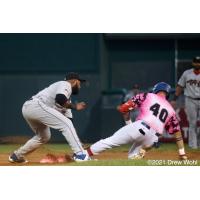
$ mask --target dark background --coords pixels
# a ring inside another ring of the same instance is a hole
[[[200,34],[92,34],[77,34],[0,34],[0,133],[0,137],[21,135],[24,136],[33,134],[24,120],[21,113],[21,109],[24,102],[37,92],[55,81],[62,80],[67,72],[73,71],[78,72],[90,82],[83,85],[79,96],[72,99],[75,101],[84,101],[88,103],[88,109],[84,111],[78,112],[74,111],[75,126],[80,137],[85,142],[93,142],[101,138],[112,134],[124,124],[120,115],[116,110],[116,106],[120,101],[123,89],[130,89],[134,83],[138,83],[142,90],[146,90],[159,81],[164,81],[170,84],[174,87],[177,80],[185,69],[191,67],[190,63],[194,56],[200,55]],[[65,141],[60,133],[54,131],[52,141]]]

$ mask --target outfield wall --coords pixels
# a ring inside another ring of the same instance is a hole
[[[166,81],[174,86],[176,78],[176,73],[175,69],[176,65],[175,59],[177,50],[177,59],[182,60],[187,60],[187,65],[193,57],[200,54],[200,35],[191,35],[190,37],[181,35],[167,35],[157,34],[153,36],[146,34],[131,34],[131,38],[125,35],[113,38],[105,34],[0,34],[0,132],[0,136],[17,135],[32,135],[21,114],[21,108],[25,100],[28,99],[39,90],[51,83],[58,80],[62,80],[67,72],[72,71],[78,72],[90,82],[87,85],[83,86],[80,95],[73,99],[76,101],[83,100],[88,103],[88,109],[81,112],[74,112],[75,120],[75,125],[82,140],[86,142],[93,142],[103,137],[107,137],[123,125],[122,117],[116,112],[115,107],[109,109],[104,107],[103,100],[102,91],[108,91],[123,88],[129,89],[134,83],[138,83],[142,89],[146,89],[150,87],[158,81]],[[63,140],[63,138],[60,134],[56,134],[54,139]]]

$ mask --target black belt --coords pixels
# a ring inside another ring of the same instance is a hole
[[[150,126],[146,124],[146,123],[142,121],[141,124],[143,125],[148,129],[150,129]]]
[[[148,129],[152,128],[151,127],[143,121],[140,123]],[[140,133],[144,135],[145,135],[145,132],[141,129],[139,129]],[[154,134],[158,137],[162,136],[160,135],[162,134],[156,133]]]
[[[193,100],[200,100],[200,98],[193,98],[189,96],[185,96]]]

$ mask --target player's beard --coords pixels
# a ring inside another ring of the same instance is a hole
[[[197,63],[192,63],[193,69],[197,71],[200,70],[200,63],[199,62]]]
[[[200,66],[194,66],[195,71],[196,70],[200,70]]]
[[[78,85],[76,85],[72,87],[72,93],[73,95],[77,95],[79,93],[79,89]]]

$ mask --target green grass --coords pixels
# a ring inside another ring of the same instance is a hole
[[[118,159],[116,160],[105,160],[91,161],[80,163],[73,163],[75,162],[68,164],[71,166],[146,166],[147,164],[146,160],[137,160],[133,161],[129,160],[122,160]]]
[[[198,155],[199,155],[198,160],[191,161],[190,163],[182,161],[160,160],[149,160],[145,159],[139,160],[117,159],[113,159],[112,156],[109,160],[105,160],[99,159],[101,160],[95,161],[96,160],[85,162],[79,163],[73,162],[60,164],[56,164],[54,165],[69,166],[200,166],[200,150],[194,150],[190,149],[186,144],[186,152],[190,153],[194,153]],[[69,146],[65,144],[46,144],[40,148],[40,151],[51,153],[60,154],[62,155],[66,153],[68,154],[72,154],[71,150]],[[169,152],[169,154],[173,152],[177,152],[177,148],[175,144],[163,144],[157,149],[153,149],[150,151],[155,152],[159,152],[161,155],[163,151],[165,153]],[[0,145],[0,153],[9,153],[11,152],[20,146],[21,145],[7,144],[2,144],[4,145]],[[119,147],[107,151],[110,152],[124,152],[127,154],[128,150],[130,147],[130,145],[126,145]]]
[[[20,147],[20,145],[10,144],[0,144],[0,153],[6,153],[14,151],[16,148]]]

